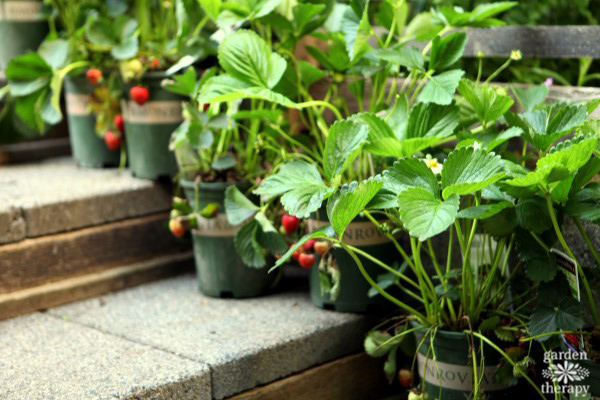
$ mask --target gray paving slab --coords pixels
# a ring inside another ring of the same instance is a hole
[[[79,168],[71,158],[60,158],[38,163],[4,167],[0,168],[0,226],[4,226],[3,221],[13,217],[16,210],[20,210],[21,216],[25,223],[25,237],[33,237],[85,227],[166,210],[170,207],[169,191],[155,182],[133,178],[128,170]],[[22,239],[22,225],[10,228],[10,233],[5,233],[0,229],[0,244]]]
[[[146,399],[211,399],[210,372],[207,365],[95,330],[78,324],[38,313],[0,323],[0,398],[4,400],[39,400]]]
[[[363,316],[320,310],[311,304],[305,287],[259,298],[239,300],[206,298],[199,293],[194,275],[188,274],[183,276],[119,292],[102,298],[85,301],[51,310],[52,315],[64,318],[192,359],[209,364],[211,368],[213,397],[220,399],[361,349],[363,338],[369,323]]]

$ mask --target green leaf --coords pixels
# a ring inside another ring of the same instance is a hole
[[[543,85],[534,86],[526,89],[517,87],[512,87],[512,90],[516,98],[523,109],[524,112],[528,112],[533,111],[536,106],[543,103],[547,96],[549,91],[548,87],[542,84]]]
[[[353,114],[350,120],[367,128],[368,142],[364,147],[365,150],[377,155],[386,156],[401,156],[402,152],[402,146],[395,134],[387,123],[373,113],[363,113]]]
[[[335,232],[331,225],[327,225],[311,233],[306,234],[295,243],[275,264],[271,271],[279,267],[289,260],[293,253],[295,253],[299,248],[303,246],[306,241],[313,239],[333,239],[335,236]]]
[[[10,88],[10,94],[17,97],[27,96],[49,85],[50,79],[46,77],[42,77],[29,81],[20,82],[16,81],[10,82],[9,86]]]
[[[29,81],[37,79],[41,77],[51,78],[53,74],[52,69],[38,53],[29,53],[24,55],[13,58],[8,64],[5,71],[5,74],[8,81]]]
[[[355,181],[348,185],[345,185],[340,188],[339,195],[334,200],[332,197],[333,204],[328,205],[328,211],[331,210],[330,215],[330,221],[339,238],[343,238],[344,233],[347,227],[366,206],[382,187],[383,181],[380,176],[375,176],[359,183]]]
[[[459,197],[456,195],[452,195],[444,201],[441,200],[428,190],[421,187],[415,187],[403,191],[398,197],[400,219],[410,235],[424,241],[444,231],[454,223],[459,207]]]
[[[567,214],[598,224],[600,224],[600,183],[594,182],[573,194],[567,203],[565,210]]]
[[[273,11],[279,4],[283,0],[247,0],[249,10],[251,10],[251,15],[250,13],[249,19],[256,19],[265,16]]]
[[[216,170],[226,170],[232,168],[236,165],[236,161],[234,157],[230,155],[226,155],[221,157],[214,161],[211,165],[212,168]]]
[[[544,232],[552,227],[549,213],[545,199],[538,196],[519,200],[516,205],[516,216],[518,225],[527,230],[536,233]]]
[[[214,21],[216,21],[219,15],[221,7],[222,1],[223,0],[198,0],[202,8],[209,17]]]
[[[244,99],[259,99],[275,103],[286,107],[295,108],[298,106],[286,97],[269,89],[257,87],[249,87],[243,82],[228,75],[220,75],[209,78],[202,87],[198,100],[201,104],[206,103],[213,103],[226,102]]]
[[[424,61],[420,50],[412,46],[410,47],[380,49],[371,53],[377,58],[391,63],[400,65],[412,70],[424,71]]]
[[[296,160],[284,164],[276,174],[266,178],[260,186],[254,190],[254,194],[263,195],[270,197],[282,195],[281,202],[284,207],[289,214],[301,218],[305,218],[320,208],[323,201],[330,193],[331,189],[325,185],[315,165],[300,160]]]
[[[584,124],[587,115],[585,106],[581,105],[569,105],[561,103],[556,103],[551,105],[546,105],[542,108],[522,114],[523,119],[527,124],[525,131],[527,139],[539,149],[546,151],[554,142],[570,133],[576,128]]]
[[[454,132],[459,123],[460,117],[458,108],[453,105],[442,106],[435,104],[419,103],[411,110],[406,131],[400,134],[400,138],[411,138],[432,137],[445,138],[451,136]]]
[[[299,60],[297,63],[301,78],[302,81],[307,88],[311,87],[315,83],[325,78],[327,74],[322,70],[303,60]]]
[[[68,41],[61,39],[56,39],[52,40],[47,40],[43,42],[40,46],[38,50],[38,54],[45,60],[48,65],[55,69],[58,69],[62,67],[67,63],[68,57],[69,48]]]
[[[179,94],[190,98],[194,97],[196,84],[197,75],[195,69],[192,67],[190,67],[182,74],[172,77],[172,79],[166,79],[161,82],[161,86],[166,90],[172,93]]]
[[[497,147],[512,138],[521,136],[523,132],[522,128],[516,127],[512,127],[500,133],[493,133],[487,134],[480,136],[484,145],[485,145],[488,152],[492,151]]]
[[[259,243],[262,247],[268,249],[273,254],[283,254],[288,250],[289,246],[283,237],[275,228],[269,219],[265,215],[262,211],[255,215],[255,220],[259,223],[260,227],[257,237]]]
[[[425,189],[437,197],[439,196],[439,184],[436,177],[423,160],[406,158],[395,162],[389,169],[383,172],[383,188],[397,195],[408,189],[417,187]]]
[[[590,182],[591,179],[600,173],[600,159],[596,156],[592,156],[589,161],[578,170],[576,174],[571,188],[571,192],[575,192],[577,191]]]
[[[533,237],[527,230],[522,229],[517,231],[515,243],[518,257],[525,267],[527,275],[533,282],[550,282],[555,278],[558,268],[554,254],[545,250]]]
[[[497,214],[506,208],[515,207],[511,202],[504,201],[497,203],[470,207],[459,211],[456,218],[474,219],[483,220],[491,217]]]
[[[352,164],[362,146],[366,142],[369,132],[367,126],[358,122],[357,120],[348,119],[346,120],[336,121],[331,127],[325,143],[323,158],[324,174],[326,178],[331,180],[337,175],[341,174],[346,168]]]
[[[462,195],[466,195],[473,194],[494,183],[503,178],[505,175],[504,167],[500,157],[482,150],[476,150],[471,147],[464,147],[452,152],[444,163],[442,171],[442,177],[443,197],[447,198],[455,194]]]
[[[237,187],[232,185],[226,189],[224,203],[228,222],[232,225],[238,225],[256,214],[260,208],[247,198]]]
[[[254,218],[243,225],[241,227],[236,233],[234,240],[234,245],[238,254],[241,257],[244,264],[249,267],[256,268],[263,268],[266,264],[265,252],[259,243],[257,238],[259,233],[260,227],[259,223]]]
[[[463,79],[458,86],[458,91],[474,109],[480,122],[488,122],[495,121],[507,112],[513,104],[513,100],[508,96],[504,94],[504,90],[500,88],[495,88],[486,84],[479,85],[469,80]]]
[[[370,50],[368,40],[372,32],[372,28],[369,22],[368,7],[365,7],[360,19],[358,17],[352,9],[347,9],[343,16],[341,29],[344,34],[346,42],[346,47],[350,60],[354,63]]]
[[[432,77],[430,79],[418,97],[418,101],[425,103],[433,103],[441,105],[447,105],[451,104],[455,92],[460,80],[464,74],[464,71],[460,70],[450,70]]]
[[[415,41],[427,41],[433,39],[443,29],[442,25],[434,23],[433,17],[430,12],[421,12],[416,15],[410,22],[407,27],[405,33],[407,37],[413,37]]]
[[[125,39],[120,43],[111,49],[111,54],[115,60],[128,60],[136,56],[138,52],[139,46],[137,37],[131,36]]]
[[[294,6],[293,11],[293,20],[295,27],[296,33],[301,36],[305,34],[305,28],[308,26],[312,19],[316,17],[325,10],[326,6],[325,4],[298,3]]]
[[[463,53],[468,38],[464,32],[454,32],[443,37],[437,36],[433,39],[430,55],[429,68],[437,71],[442,70],[447,68],[459,60]]]
[[[528,328],[530,335],[534,336],[561,331],[561,330],[570,331],[581,329],[585,325],[583,307],[578,301],[567,294],[568,286],[555,279],[552,283],[541,285],[538,294],[538,303],[534,312],[531,316]],[[536,340],[540,341],[544,341],[550,338],[550,336],[545,336]]]
[[[393,339],[391,335],[384,331],[371,330],[366,336],[364,342],[364,348],[366,353],[370,356],[376,358],[384,357],[394,349],[402,339],[403,337],[397,339]]]
[[[222,40],[219,47],[218,56],[220,64],[228,74],[249,86],[253,86],[265,89],[271,89],[278,83],[286,69],[287,63],[279,54],[272,52],[270,47],[265,40],[252,31],[246,30],[240,30]]]

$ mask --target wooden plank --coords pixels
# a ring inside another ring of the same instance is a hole
[[[32,141],[27,141],[13,144],[9,144],[0,146],[0,164],[31,162],[49,158],[65,156],[71,154],[70,142],[68,137],[61,137],[57,138],[51,138]]]
[[[191,270],[193,266],[193,255],[191,251],[183,253],[158,257],[151,260],[115,268],[22,290],[5,294],[0,294],[0,320],[67,303],[97,296],[110,292],[165,278]]]
[[[374,359],[362,353],[345,357],[310,369],[261,387],[256,388],[230,398],[230,400],[279,400],[283,399],[298,400],[361,400],[378,399],[387,386],[386,380],[383,371],[383,363],[381,359]]]
[[[600,26],[537,26],[533,27],[519,26],[508,26],[496,28],[475,28],[466,30],[469,38],[466,46],[464,55],[468,57],[475,57],[478,52],[482,52],[488,57],[509,57],[512,50],[520,50],[523,56],[527,58],[579,58],[583,57],[600,58]]]
[[[188,241],[176,239],[170,233],[167,226],[168,213],[164,212],[158,214],[116,222],[75,231],[36,238],[0,246],[0,293],[6,293],[95,272],[168,254],[189,250],[190,246]]]

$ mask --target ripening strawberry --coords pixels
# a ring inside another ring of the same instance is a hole
[[[329,243],[326,241],[317,241],[314,245],[314,249],[317,254],[322,256],[326,254],[329,251],[330,247]]]
[[[300,222],[300,220],[296,217],[285,214],[284,214],[281,219],[281,225],[284,227],[285,231],[288,235],[292,234],[298,227]]]
[[[169,222],[169,228],[171,232],[174,236],[179,238],[183,237],[185,233],[185,229],[181,223],[178,219],[171,219]]]
[[[309,269],[314,265],[315,261],[315,257],[313,254],[303,253],[299,256],[298,262],[303,269]]]
[[[296,261],[298,261],[301,253],[302,254],[303,253],[302,248],[303,247],[299,247],[293,254],[292,252],[292,258]],[[293,244],[289,246],[291,250],[295,245],[296,244]]]
[[[117,130],[121,133],[125,132],[124,131],[124,119],[122,115],[120,114],[114,115],[113,122]]]
[[[130,89],[130,91],[129,95],[132,100],[139,105],[142,106],[149,100],[150,94],[148,89],[144,87],[140,86],[135,86]]]
[[[118,150],[120,148],[122,140],[121,136],[116,134],[113,132],[109,130],[104,136],[104,140],[106,145],[109,150],[114,151]]]
[[[150,68],[152,69],[156,69],[160,68],[160,60],[158,59],[152,59],[150,63]]]
[[[402,388],[408,389],[412,387],[413,381],[413,372],[408,369],[401,369],[398,374],[398,376],[399,382]]]
[[[93,68],[86,71],[86,78],[90,84],[95,85],[99,83],[102,79],[103,77],[102,73],[99,69],[95,68]]]
[[[306,241],[303,246],[304,248],[307,252],[313,252],[316,240],[312,239],[310,239]]]

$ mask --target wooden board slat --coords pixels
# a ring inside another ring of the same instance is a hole
[[[97,296],[110,292],[165,278],[191,270],[193,266],[193,252],[186,252],[177,254],[158,257],[150,260],[114,268],[43,285],[14,292],[0,295],[0,320],[67,303]]]
[[[488,57],[509,57],[512,50],[520,50],[523,56],[527,58],[579,58],[583,57],[600,58],[600,26],[537,26],[533,27],[519,26],[509,26],[496,28],[475,28],[466,30],[469,38],[466,46],[464,56],[473,57],[480,51]]]
[[[59,138],[51,138],[32,141],[27,141],[19,143],[3,145],[0,146],[0,164],[10,164],[37,161],[44,159],[69,155],[72,153],[68,136]]]
[[[374,359],[362,353],[342,358],[310,369],[261,387],[256,388],[230,398],[230,400],[279,400],[283,399],[292,400],[362,400],[377,399],[381,397],[381,393],[388,387],[383,371],[383,361],[379,359]]]
[[[164,212],[158,214],[111,223],[70,232],[30,239],[0,246],[0,294],[6,293],[95,272],[150,259],[154,257],[190,250],[190,242],[173,238],[167,227],[168,213]]]

